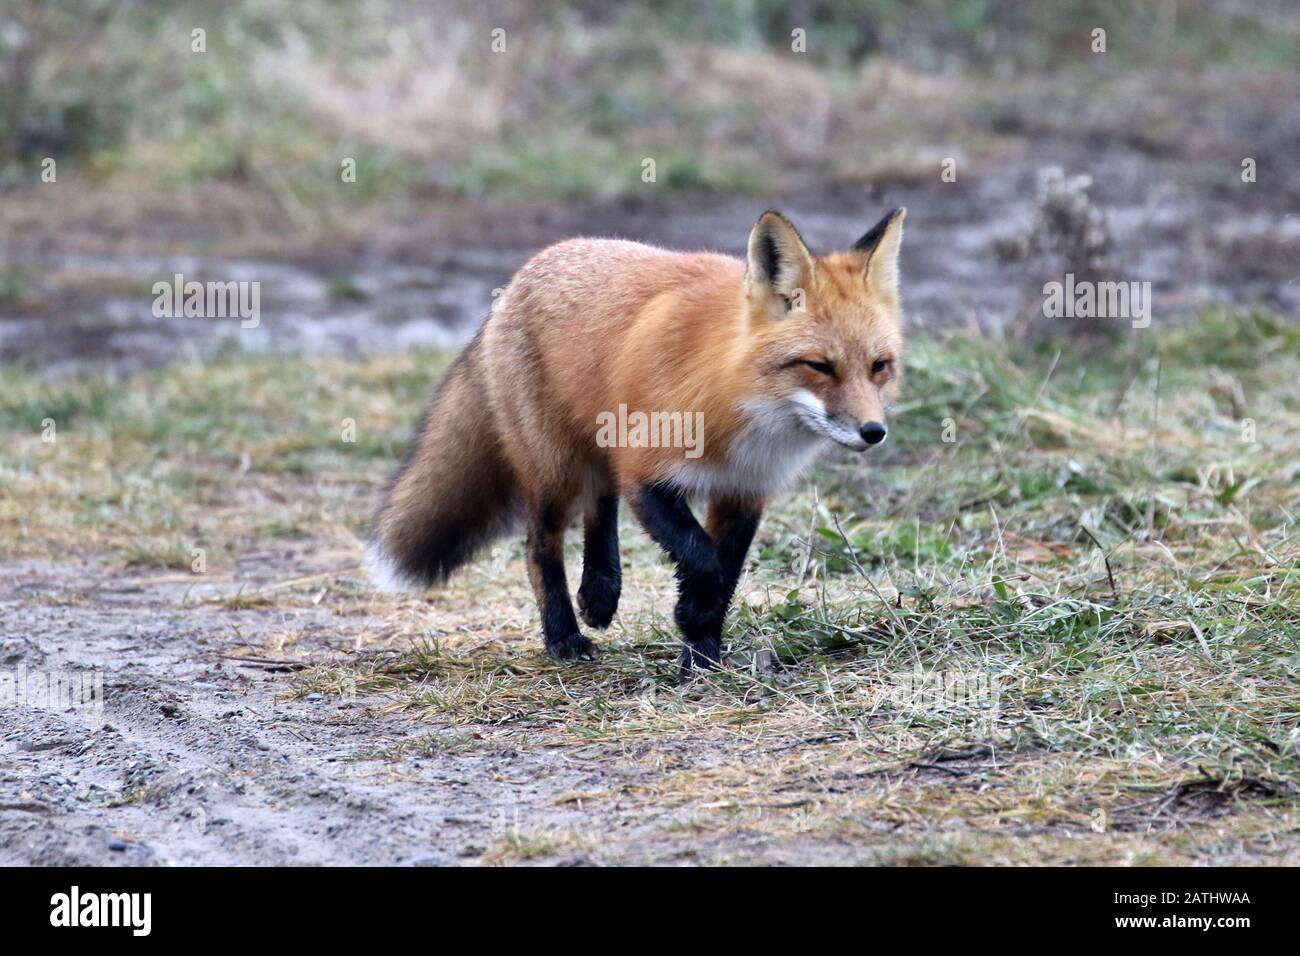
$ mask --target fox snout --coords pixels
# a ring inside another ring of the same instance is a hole
[[[859,452],[864,452],[871,446],[882,444],[887,436],[888,430],[886,425],[883,404],[871,389],[871,394],[864,389],[853,395],[838,409],[828,409],[835,424],[833,438],[843,445]]]
[[[828,414],[835,422],[835,433],[830,436],[846,446],[861,453],[871,446],[882,444],[887,436],[886,408],[880,388],[875,383],[855,380],[846,382],[837,394],[828,396],[827,407]]]
[[[863,441],[870,445],[874,445],[883,442],[887,435],[887,429],[883,422],[873,420],[863,423],[858,430],[859,434]]]
[[[864,452],[871,446],[881,444],[887,436],[887,427],[882,421],[872,420],[861,422],[848,416],[843,416],[840,422],[842,426],[832,437],[846,447],[858,452]]]
[[[819,399],[805,391],[795,392],[791,399],[799,420],[807,428],[855,451],[864,452],[868,447],[882,443],[887,435],[887,429],[878,406],[868,412],[867,419],[846,409],[830,410]]]

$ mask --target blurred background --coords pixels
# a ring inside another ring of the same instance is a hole
[[[1300,108],[1300,5],[1293,0],[1083,0],[1069,4],[918,0],[661,0],[657,3],[350,0],[0,0],[0,665],[106,670],[112,719],[101,735],[66,714],[10,709],[0,770],[0,862],[515,862],[1300,863],[1300,534]],[[901,259],[908,353],[889,443],[865,457],[831,448],[807,478],[766,510],[727,629],[732,663],[699,698],[679,694],[668,560],[623,512],[624,594],[599,667],[564,670],[543,658],[520,538],[504,538],[446,586],[408,597],[377,594],[358,570],[372,512],[441,374],[516,269],[546,243],[584,233],[741,254],[757,215],[781,208],[816,251],[849,244],[894,205],[910,208]],[[1044,283],[1064,277],[1151,284],[1150,325],[1045,317]],[[184,281],[259,284],[259,320],[155,314],[155,285]],[[898,708],[889,692],[920,672],[1006,678],[994,711]]]
[[[1055,338],[1083,328],[1041,320],[1043,279],[1070,270],[1154,283],[1156,323],[1219,304],[1294,312],[1300,292],[1300,181],[1288,167],[1300,153],[1300,8],[1286,0],[1090,0],[1064,5],[925,0],[725,0],[715,3],[397,2],[83,0],[73,3],[2,0],[0,33],[0,360],[74,371],[89,364],[141,369],[233,337],[241,348],[332,352],[450,345],[465,339],[514,269],[545,242],[584,232],[740,252],[755,215],[771,205],[790,213],[815,248],[847,243],[896,203],[911,208],[903,271],[913,323],[963,323]],[[150,286],[181,271],[192,279],[261,281],[263,320],[245,331],[226,320],[154,318]],[[1242,181],[1245,159],[1254,160],[1255,182]],[[355,161],[355,182],[340,175],[346,160]]]

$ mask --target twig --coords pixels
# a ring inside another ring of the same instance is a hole
[[[1112,592],[1113,602],[1117,605],[1120,600],[1114,576],[1107,552],[1092,532],[1084,525],[1080,524],[1080,527],[1102,554],[1110,588]]]
[[[884,606],[890,617],[903,634],[907,635],[907,630],[894,612],[893,608],[883,596],[862,565],[851,542],[842,527],[837,513],[832,512],[832,516],[836,529],[849,552],[855,568],[867,583]]]

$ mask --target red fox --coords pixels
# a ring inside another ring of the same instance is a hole
[[[847,250],[814,257],[785,215],[765,211],[748,236],[747,261],[710,253],[678,253],[623,240],[574,239],[544,249],[519,269],[475,338],[450,367],[377,514],[367,565],[380,587],[437,583],[523,519],[529,577],[540,609],[545,647],[558,660],[593,659],[598,647],[580,631],[566,581],[562,542],[571,519],[582,510],[584,550],[577,611],[591,628],[606,629],[616,612],[622,583],[616,520],[620,497],[675,564],[679,587],[674,617],[683,637],[681,677],[720,663],[722,624],[767,498],[790,483],[830,440],[860,452],[886,438],[885,410],[901,387],[903,341],[897,264],[905,209],[888,214]],[[618,429],[622,441],[609,441],[608,424],[615,411],[625,417],[685,413],[702,425],[698,443],[647,441],[642,429]],[[708,502],[703,526],[690,508],[693,498]]]

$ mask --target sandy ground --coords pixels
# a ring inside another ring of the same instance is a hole
[[[549,822],[567,831],[587,816],[555,798],[637,779],[644,773],[635,759],[609,760],[606,746],[594,753],[486,744],[467,754],[392,762],[367,756],[431,730],[403,714],[385,713],[384,699],[314,695],[293,699],[294,675],[307,664],[350,655],[367,620],[340,616],[332,601],[276,611],[235,609],[195,601],[190,581],[148,579],[88,567],[6,567],[3,603],[7,633],[31,635],[3,641],[5,666],[47,671],[96,670],[106,673],[103,706],[56,711],[18,707],[5,729],[6,758],[0,778],[0,862],[50,864],[448,863],[478,857],[523,814],[533,827]],[[270,631],[288,627],[306,635],[291,651],[271,660],[259,652]]]

